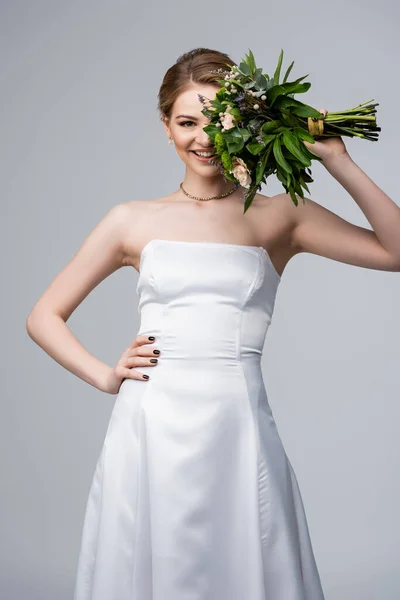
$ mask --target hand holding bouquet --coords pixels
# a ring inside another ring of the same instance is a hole
[[[214,101],[199,94],[199,100],[204,106],[202,113],[210,119],[210,124],[203,128],[213,142],[217,157],[215,161],[221,163],[221,171],[226,178],[247,188],[244,206],[244,213],[248,209],[256,193],[271,174],[276,175],[297,207],[298,203],[296,192],[304,200],[303,188],[309,193],[307,183],[313,182],[310,166],[312,160],[323,160],[318,154],[312,152],[311,148],[317,139],[342,136],[355,137],[376,141],[380,130],[376,123],[376,104],[371,104],[372,100],[343,111],[323,114],[312,107],[293,98],[295,94],[304,93],[311,87],[311,83],[300,83],[308,74],[292,82],[287,81],[294,62],[290,64],[280,84],[280,76],[283,54],[281,50],[273,78],[263,72],[256,65],[253,54],[250,49],[238,66],[227,65],[227,70],[219,70],[221,88],[217,91]]]

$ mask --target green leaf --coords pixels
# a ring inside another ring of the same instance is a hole
[[[231,154],[240,152],[243,148],[244,146],[244,142],[242,138],[241,138],[234,141],[227,140],[227,144],[228,152]]]
[[[264,149],[264,145],[257,142],[250,142],[250,143],[246,145],[246,147],[253,155],[257,155],[258,154]]]
[[[233,138],[237,138],[241,139],[242,138],[242,134],[240,128],[235,128],[230,130],[229,131],[229,136]]]
[[[274,139],[273,146],[273,150],[274,156],[277,162],[281,167],[284,170],[289,173],[292,173],[292,169],[284,157],[282,152],[281,145],[280,137],[278,136]]]
[[[259,184],[263,177],[269,157],[272,149],[272,145],[269,145],[264,155],[259,161],[257,164],[256,173],[256,184]]]
[[[253,75],[255,71],[256,67],[254,56],[251,50],[249,48],[249,52],[247,56],[246,54],[247,64],[249,65],[251,74]]]
[[[280,54],[278,59],[278,63],[273,77],[275,85],[279,85],[280,74],[283,57],[283,49],[281,49]]]
[[[213,124],[207,124],[203,129],[207,134],[211,136],[215,136],[215,134],[221,131],[221,128]]]
[[[283,83],[286,83],[288,77],[291,71],[294,64],[294,61],[292,61],[292,62],[288,68],[285,74],[283,81]]]
[[[255,74],[255,80],[257,87],[261,90],[267,89],[268,82],[264,75],[262,74],[261,69],[257,69],[256,73]]]
[[[272,133],[276,131],[281,125],[281,121],[277,120],[273,120],[267,122],[262,125],[261,130],[265,133]]]
[[[282,123],[292,129],[293,128],[298,125],[299,121],[297,117],[296,116],[291,114],[287,109],[282,109],[280,115]],[[279,98],[274,106],[279,102]]]
[[[294,180],[294,188],[296,192],[297,192],[299,196],[303,198],[304,197],[304,193],[302,189],[302,188],[297,180]]]
[[[295,135],[292,134],[289,130],[285,130],[282,135],[282,139],[284,144],[291,154],[293,154],[296,158],[298,160],[305,166],[311,165],[311,161],[302,149]]]
[[[250,80],[252,81],[248,81],[245,85],[245,89],[247,90],[250,90],[256,86],[254,85],[256,85],[254,80]]]
[[[277,110],[281,110],[288,109],[293,114],[298,114],[292,109],[295,108],[304,109],[302,116],[310,117],[319,118],[321,117],[321,113],[312,107],[289,96],[281,95],[276,101],[274,107]]]
[[[245,84],[240,81],[236,78],[231,82],[233,83],[235,87],[239,87],[243,89],[245,89]]]
[[[272,142],[275,138],[276,136],[275,134],[263,135],[263,134],[261,135],[264,146],[266,146]]]
[[[249,66],[246,62],[241,62],[238,68],[241,73],[246,76],[250,76],[251,74],[251,70]]]
[[[311,83],[307,82],[302,84],[297,82],[309,75],[306,75],[295,82],[282,84],[283,85],[276,85],[267,91],[267,103],[272,107],[274,103],[279,96],[284,95],[291,93],[303,93],[307,91],[311,87]]]
[[[236,142],[241,140],[242,138],[240,134],[238,132],[236,128],[232,128],[232,129],[225,131],[222,132],[223,137],[226,143],[227,142],[236,143]]]
[[[281,170],[283,169],[278,168],[276,173],[277,179],[281,182],[284,187],[286,187],[286,171]]]
[[[245,214],[250,206],[253,200],[257,190],[253,186],[253,189],[250,185],[248,192],[246,194],[246,199],[244,203],[244,209],[243,214]]]
[[[226,112],[228,112],[233,115],[236,120],[240,120],[242,115],[240,109],[237,107],[235,106],[233,107]]]
[[[293,131],[296,136],[301,139],[307,141],[311,143],[311,144],[316,142],[313,136],[306,130],[300,127],[295,127]]]
[[[303,106],[297,106],[297,107],[293,105],[293,107],[291,110],[292,114],[294,114],[300,117],[302,117],[309,118],[307,117],[315,118],[315,114],[311,108],[305,105]]]
[[[249,130],[245,128],[238,128],[238,130],[240,133],[242,137],[244,142],[246,142],[251,136],[251,134]]]
[[[295,195],[294,191],[292,187],[289,188],[289,193],[293,202],[297,208],[298,205],[298,200],[296,196]]]
[[[224,174],[227,179],[236,183],[237,181],[235,177],[227,170],[224,170]]]
[[[304,171],[302,175],[304,181],[310,183],[312,183],[314,181],[311,175],[305,171]],[[310,172],[311,174],[311,171],[312,170],[308,169]]]
[[[301,185],[304,189],[306,189],[307,192],[310,196],[310,191],[302,176],[300,176],[299,179],[299,181]]]
[[[264,172],[262,165],[262,160],[261,160],[257,163],[256,172],[256,182],[257,184],[261,182]]]

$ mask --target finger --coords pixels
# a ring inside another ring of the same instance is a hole
[[[156,355],[157,357],[160,353],[160,350],[150,345],[141,345],[131,349],[120,358],[129,358],[137,356],[142,356],[147,357]]]
[[[154,343],[155,339],[155,335],[148,334],[150,335],[140,335],[136,336],[129,348],[133,348],[146,344],[150,344]],[[152,337],[154,338],[154,339],[148,339]]]
[[[140,356],[135,356],[128,358],[124,359],[120,364],[124,367],[133,368],[131,367],[150,366],[156,366],[158,363],[158,358],[155,356],[142,357]]]
[[[303,143],[310,152],[312,154],[316,156],[318,156],[318,154],[313,151],[313,146],[315,145],[305,140],[302,140]]]
[[[144,380],[148,380],[149,376],[142,373],[134,369],[126,368],[122,367],[120,372],[126,380],[127,379]]]

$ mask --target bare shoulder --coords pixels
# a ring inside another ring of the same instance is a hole
[[[165,206],[173,201],[173,194],[167,196],[154,198],[155,199],[141,199],[129,201],[124,202],[116,206],[120,207],[121,212],[125,210],[127,216],[131,216],[136,218],[145,217],[149,216],[149,211],[154,212],[161,210]]]
[[[162,198],[159,199],[143,200],[141,199],[122,202],[114,206],[110,211],[110,216],[113,215],[114,220],[119,220],[125,224],[131,235],[132,229],[139,230],[144,220],[148,218],[153,213],[161,208],[162,204]]]
[[[255,220],[260,224],[259,226],[265,231],[261,237],[267,239],[274,246],[280,246],[291,245],[292,239],[292,234],[298,221],[299,214],[298,211],[300,206],[295,206],[289,194],[283,193],[279,193],[273,196],[267,196],[263,194],[256,194],[250,207],[249,211],[253,209]],[[303,200],[299,197],[299,205]]]
[[[302,250],[295,244],[294,235],[299,216],[299,206],[302,201],[300,197],[297,206],[292,201],[290,194],[283,193],[279,193],[271,197],[261,194],[256,195],[248,211],[250,213],[253,209],[252,216],[252,220],[254,224],[254,228],[257,233],[257,238],[261,240],[276,268],[277,272],[281,275],[286,267],[287,263],[297,254]]]
[[[294,204],[290,194],[282,192],[271,196],[266,196],[262,194],[256,194],[255,199],[260,206],[272,208],[272,209],[277,211],[281,215],[283,215],[287,218],[291,219],[296,220],[296,211],[298,207]],[[298,205],[302,204],[302,199],[298,196]]]
[[[163,212],[167,211],[173,205],[179,205],[182,203],[177,202],[177,192],[161,197],[157,197],[153,199],[142,199],[124,202],[120,204],[121,215],[124,211],[129,222],[134,230],[130,233],[135,233],[139,244],[141,237],[145,239],[148,232],[154,222],[154,218],[163,219]]]
[[[166,207],[166,198],[156,198],[154,199],[141,199],[122,202],[114,206],[111,210],[114,214],[115,220],[119,220],[123,227],[122,231],[124,252],[124,266],[130,266],[138,270],[138,265],[140,258],[141,250],[150,234],[149,230],[154,222],[164,217],[158,213]]]

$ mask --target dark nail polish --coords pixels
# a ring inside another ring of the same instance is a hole
[[[144,374],[143,375],[144,380],[145,379],[149,379],[149,376]]]
[[[161,352],[158,350],[154,350],[153,352],[154,354],[158,354]]]
[[[152,341],[156,340],[155,339],[155,337],[153,336],[149,336],[148,339]]]
[[[157,363],[158,361],[158,359],[150,359],[150,362],[153,363]]]

